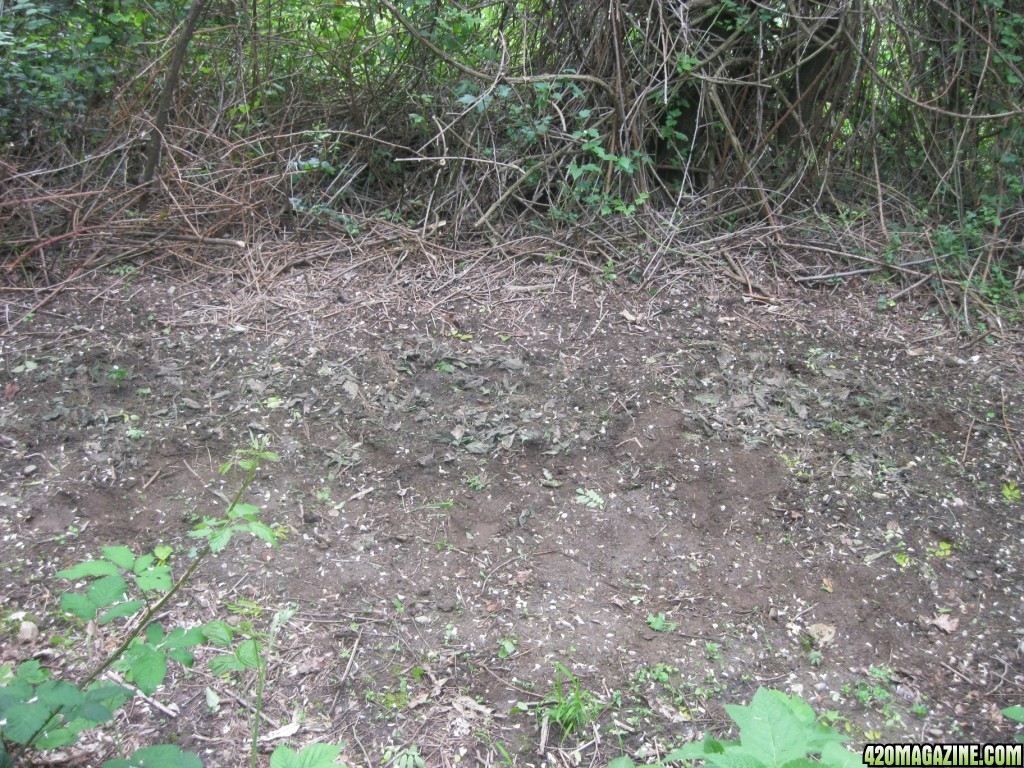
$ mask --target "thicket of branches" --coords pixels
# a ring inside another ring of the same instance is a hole
[[[415,230],[454,245],[527,233],[661,220],[667,211],[712,231],[751,222],[820,221],[848,232],[868,224],[884,234],[881,259],[897,263],[910,241],[921,243],[937,263],[954,258],[965,288],[996,285],[1016,301],[1021,258],[1024,124],[1024,7],[1017,0],[715,0],[440,2],[429,0],[111,0],[89,5],[68,0],[5,0],[0,7],[0,131],[4,140],[0,224],[5,232],[2,259],[28,268],[89,249],[90,232],[144,231],[247,241],[325,226],[354,237],[376,221]]]

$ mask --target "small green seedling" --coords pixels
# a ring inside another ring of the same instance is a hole
[[[499,643],[498,658],[505,659],[511,657],[517,651],[519,643],[519,637],[510,636],[499,639]]]
[[[540,717],[556,724],[565,738],[574,731],[582,731],[600,715],[602,705],[594,693],[583,688],[578,678],[559,662],[554,662],[556,673],[556,680],[550,696],[538,707],[537,712]]]
[[[1011,481],[1002,485],[1002,495],[1005,501],[1012,503],[1020,502],[1022,497],[1021,491],[1018,487],[1016,483]]]
[[[576,501],[591,509],[602,509],[605,504],[605,499],[597,491],[590,489],[576,488]]]
[[[656,614],[648,614],[646,621],[649,628],[658,632],[672,632],[678,627],[678,623],[666,620],[666,614],[662,613]]]

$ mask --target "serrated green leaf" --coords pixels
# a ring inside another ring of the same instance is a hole
[[[167,663],[166,656],[161,652],[152,648],[148,645],[140,642],[135,642],[128,649],[118,664],[119,669],[123,670],[126,679],[135,683],[142,692],[148,695],[152,695],[164,681],[167,671]]]
[[[123,704],[135,695],[133,691],[123,686],[108,682],[103,682],[95,685],[86,691],[85,697],[87,701],[99,703],[106,707],[113,712],[120,708]]]
[[[85,621],[90,621],[94,619],[98,608],[86,595],[75,593],[62,593],[60,603],[62,610],[72,614]]]
[[[124,570],[132,570],[135,564],[135,558],[134,554],[128,546],[107,546],[102,549],[105,558]]]
[[[832,729],[816,723],[813,709],[798,697],[791,697],[782,692],[759,688],[748,706],[726,705],[725,709],[736,723],[740,732],[740,746],[751,755],[757,755],[769,766],[778,767],[809,754],[819,754],[827,743],[844,742],[844,737]]]
[[[218,676],[224,676],[233,673],[243,671],[245,667],[234,654],[226,654],[211,659],[208,665],[211,672]]]
[[[173,585],[171,577],[170,568],[166,566],[156,566],[147,571],[138,574],[136,581],[138,587],[144,591],[152,592],[153,591],[164,593],[170,591]]]
[[[141,600],[134,600],[116,604],[100,615],[97,622],[101,625],[108,624],[117,619],[132,616],[145,607],[145,601]]]
[[[717,754],[724,751],[722,743],[717,741],[708,733],[702,740],[688,743],[677,749],[672,751],[663,758],[663,762],[671,762],[684,760],[707,759],[709,755]]]
[[[256,639],[251,638],[239,644],[235,651],[235,656],[244,667],[251,669],[255,669],[259,667],[262,661],[260,644]]]
[[[195,658],[193,654],[184,648],[174,648],[176,649],[169,650],[166,655],[180,664],[185,667],[190,667],[194,664]]]
[[[109,561],[93,560],[80,563],[68,569],[61,570],[54,575],[58,578],[73,580],[82,578],[115,575],[119,573],[117,565]]]
[[[137,574],[141,574],[147,570],[156,560],[155,556],[151,554],[146,554],[138,557],[131,566],[132,571]]]
[[[260,509],[258,506],[245,502],[239,502],[229,509],[229,516],[234,518],[238,517],[253,518],[257,517],[260,513]]]
[[[801,757],[784,764],[781,768],[822,768],[822,763],[807,757]]]
[[[330,768],[337,765],[336,760],[341,751],[341,747],[336,745],[322,744],[309,744],[299,754],[285,746],[279,747],[272,752],[270,763],[271,768]]]
[[[99,609],[121,601],[124,597],[127,589],[127,581],[119,574],[100,577],[88,586],[86,593],[90,601]]]
[[[167,647],[176,648],[193,648],[205,642],[208,636],[206,630],[203,626],[186,629],[178,626],[170,632],[164,642]]]
[[[31,659],[19,664],[15,673],[17,680],[30,684],[37,685],[50,679],[50,672],[41,666],[39,660],[35,659]]]
[[[157,622],[151,622],[145,629],[144,634],[147,642],[153,647],[160,645],[164,640],[164,631],[162,625]]]
[[[173,553],[173,548],[166,545],[161,545],[154,548],[153,553],[158,560],[162,562],[168,560]]]
[[[721,753],[706,756],[706,762],[710,765],[719,768],[771,768],[772,764],[768,763],[756,756],[753,750],[749,750],[742,746],[737,746],[731,749],[727,749]]]
[[[36,749],[43,750],[56,749],[74,743],[77,739],[77,731],[64,727],[48,727],[32,742]]]
[[[207,640],[214,645],[221,647],[226,647],[230,645],[232,641],[234,632],[231,626],[222,621],[213,621],[208,623],[201,628]]]
[[[848,750],[841,744],[837,742],[830,742],[823,747],[821,753],[821,759],[816,768],[822,768],[823,766],[829,768],[864,768],[864,764],[861,753]]]
[[[230,541],[233,535],[233,530],[226,528],[222,528],[213,533],[209,540],[209,545],[212,552],[216,554],[223,550]]]
[[[276,546],[277,540],[272,528],[259,521],[249,522],[248,530],[260,539],[268,543]]]
[[[182,751],[177,745],[156,745],[137,750],[128,758],[117,758],[106,761],[102,764],[102,768],[203,768],[202,762],[195,754]]]
[[[3,737],[8,741],[20,744],[26,744],[47,722],[52,716],[52,710],[42,702],[36,701],[31,703],[25,702],[15,704],[6,709],[4,716],[7,721],[2,730]]]

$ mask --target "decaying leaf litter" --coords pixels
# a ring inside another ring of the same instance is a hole
[[[294,605],[270,657],[261,746],[343,741],[349,764],[379,765],[412,748],[427,763],[603,764],[621,753],[649,761],[705,731],[728,727],[721,704],[746,702],[759,685],[798,693],[855,740],[1006,741],[1013,730],[997,709],[1023,700],[1020,500],[1021,356],[1012,336],[992,345],[962,343],[940,314],[913,301],[881,315],[871,284],[813,293],[769,274],[757,274],[757,301],[709,272],[666,270],[640,285],[540,260],[492,269],[485,263],[453,264],[445,281],[414,265],[337,262],[277,271],[267,280],[171,274],[158,267],[99,272],[0,339],[7,389],[0,409],[5,617],[32,616],[42,633],[20,644],[9,620],[4,662],[39,655],[71,676],[116,643],[116,630],[87,639],[59,617],[57,571],[112,544],[178,546],[178,563],[187,562],[186,532],[200,516],[221,512],[234,487],[216,467],[253,434],[266,435],[283,461],[264,467],[250,497],[286,536],[278,550],[240,539],[200,574],[164,622],[191,625],[217,618],[267,625],[275,611]],[[253,703],[246,683],[212,676],[200,661],[71,754],[71,764],[92,764],[134,745],[173,740],[217,766],[245,759]],[[591,705],[579,729],[566,733],[550,717],[561,670],[576,679]]]

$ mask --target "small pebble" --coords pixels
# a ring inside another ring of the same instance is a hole
[[[38,627],[34,622],[28,621],[22,621],[19,626],[18,641],[25,644],[33,642],[38,639],[40,633]]]
[[[28,464],[23,468],[22,473],[26,478],[36,473],[38,469],[37,465],[33,464]]]

